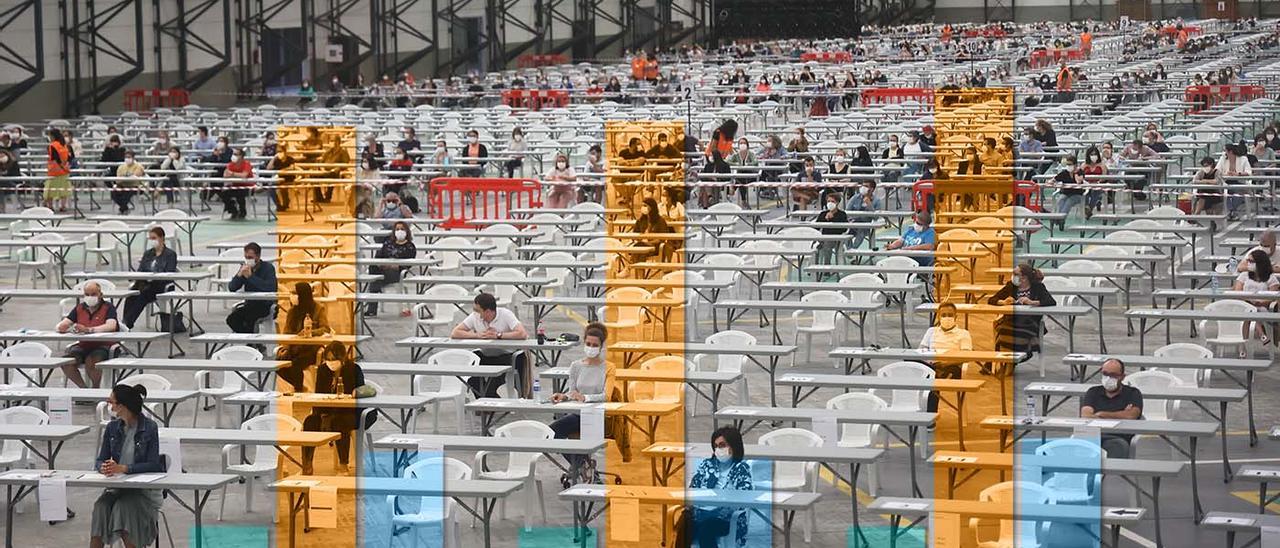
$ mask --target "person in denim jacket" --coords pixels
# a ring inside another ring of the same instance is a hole
[[[143,401],[147,394],[143,385],[130,386],[120,384],[113,387],[107,402],[116,418],[107,424],[95,463],[95,470],[107,476],[167,472],[159,448],[157,423],[143,414]],[[110,488],[105,490],[95,502],[91,522],[91,548],[100,548],[120,539],[127,548],[150,545],[156,541],[158,512],[161,505],[160,491],[154,490]]]

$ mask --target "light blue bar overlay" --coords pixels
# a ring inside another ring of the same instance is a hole
[[[1027,519],[999,524],[999,536],[1016,536],[1015,546],[1068,546],[1084,548],[1097,548],[1101,546],[1100,538],[1102,503],[1102,451],[1097,428],[1080,428],[1073,437],[1044,440],[1032,439],[1017,445],[1015,482],[1000,484],[989,488],[981,495],[983,499],[1007,501],[1009,496],[1013,496],[1017,515],[1024,518],[1039,517],[1056,517],[1054,521]],[[997,529],[992,528],[983,533],[994,534]],[[1055,509],[1047,505],[1072,508]],[[995,540],[979,536],[980,540]]]
[[[367,488],[390,481],[398,489],[417,490],[435,493],[443,492],[446,478],[471,479],[471,466],[459,460],[446,457],[442,451],[405,452],[401,451],[365,451],[361,473],[363,480],[357,502],[360,512],[358,518],[357,547],[384,547],[441,546],[446,534],[453,535],[458,534],[458,523],[467,512],[455,503],[437,494],[427,496],[409,495],[389,495],[381,493],[365,493]]]
[[[732,539],[745,537],[745,546],[751,548],[770,548],[774,546],[773,529],[763,516],[772,516],[772,501],[750,508],[726,505],[728,499],[737,496],[737,489],[729,483],[730,472],[738,468],[738,464],[719,464],[712,458],[691,457],[686,460],[685,473],[685,493],[689,511],[688,533],[692,546],[698,546],[699,535],[711,535],[731,538],[723,544],[738,546]],[[747,459],[743,461],[749,471],[749,488],[756,493],[771,491],[800,491],[799,485],[792,486],[790,480],[785,484],[775,486],[774,474],[802,482],[805,477],[806,463],[776,462],[760,459]],[[798,535],[802,520],[808,523],[808,515],[798,515],[795,522]],[[734,480],[739,478],[734,471]]]

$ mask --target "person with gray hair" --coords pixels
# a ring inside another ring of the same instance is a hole
[[[88,281],[82,286],[83,296],[68,315],[55,326],[55,330],[59,333],[87,334],[115,332],[119,330],[116,307],[111,303],[103,299],[101,286],[96,281]],[[110,358],[110,348],[114,343],[110,341],[93,341],[79,341],[67,347],[65,356],[76,360],[71,364],[63,365],[62,369],[68,380],[80,388],[86,388],[85,381],[79,370],[82,365],[89,377],[92,388],[99,388],[102,375],[96,364]]]

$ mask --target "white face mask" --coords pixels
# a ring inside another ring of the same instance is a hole
[[[161,247],[162,240],[158,239],[148,239],[149,243],[153,248],[158,249]]]
[[[922,224],[918,222],[917,222],[913,224],[914,228],[917,232],[922,232],[927,228]]]
[[[1020,286],[1022,280],[1020,275],[1013,275],[1011,278],[1011,283],[1016,286]]]
[[[557,169],[561,170],[565,170],[568,166],[567,162],[561,161],[562,162],[557,162]]]
[[[171,153],[170,152],[169,157],[176,160],[177,159],[181,156],[180,155],[179,153]]]
[[[90,308],[93,308],[99,305],[101,301],[99,296],[84,296],[82,300],[85,305]]]
[[[728,462],[732,459],[732,455],[728,447],[716,447],[713,452],[715,457],[719,462],[724,463]]]
[[[748,150],[748,146],[745,144],[740,144],[738,147],[739,151],[740,151],[745,154]]]
[[[827,201],[826,205],[826,209],[829,211],[833,211],[837,209],[837,205],[836,202]]]
[[[131,165],[134,163],[134,159],[132,158],[125,158],[124,163],[127,165]]]
[[[407,232],[404,230],[394,230],[394,237],[398,240],[405,240],[407,237]]]
[[[478,137],[474,136],[469,136],[468,138],[468,142],[472,144],[474,144],[478,143]]]
[[[596,358],[600,355],[601,347],[597,346],[584,346],[584,353],[585,357],[592,359]]]
[[[235,162],[240,162],[243,158],[242,156],[238,155],[233,155],[232,157],[232,161]]]
[[[870,189],[868,187],[862,186],[864,187],[859,187],[858,191],[860,195],[864,195],[864,196],[870,193]]]
[[[244,265],[249,267],[251,268],[255,266],[256,262],[256,260],[247,258],[245,259],[244,260]]]
[[[844,164],[846,160],[846,157],[842,155],[839,155],[835,156],[835,163],[838,164]]]
[[[1107,376],[1103,376],[1101,382],[1104,389],[1109,392],[1115,391],[1119,388],[1120,382],[1119,380],[1113,377]]]
[[[956,321],[954,317],[943,317],[939,319],[939,325],[944,331],[948,331],[954,328],[956,324]]]

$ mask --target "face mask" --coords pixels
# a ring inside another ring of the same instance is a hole
[[[127,165],[131,165],[134,163],[134,159],[132,158],[126,158],[123,162]]]
[[[158,249],[161,247],[161,240],[157,239],[149,239],[149,243],[153,248]]]
[[[1101,381],[1101,383],[1104,389],[1109,392],[1117,390],[1119,387],[1120,381],[1114,377],[1104,376]]]
[[[232,158],[233,163],[234,162],[238,162],[242,161],[243,157],[238,155],[234,155]]]
[[[949,331],[955,327],[955,317],[944,317],[939,319],[939,326],[945,331]]]
[[[740,144],[738,147],[739,151],[745,154],[748,150],[748,146],[744,144]]]
[[[837,209],[837,205],[836,202],[830,202],[830,201],[826,203],[826,209],[829,211],[833,211]]]
[[[469,136],[471,137],[468,137],[468,142],[472,144],[474,144],[478,143],[478,137],[473,136]]]
[[[85,305],[90,308],[94,308],[100,304],[100,296],[85,296],[82,300]]]
[[[567,169],[568,165],[567,162],[557,162],[557,169],[563,170]]]
[[[846,157],[842,155],[839,155],[835,157],[835,163],[840,164],[841,164],[845,163],[846,159]]]
[[[916,222],[913,226],[916,231],[919,232],[923,232],[926,228],[922,223]]]
[[[394,237],[398,240],[403,240],[407,239],[407,232],[404,230],[394,230]]]
[[[594,154],[589,154],[589,158],[591,162],[595,162],[598,161],[598,155]]]
[[[325,362],[327,367],[332,371],[336,372],[341,369],[342,362],[339,360],[330,359]]]
[[[443,155],[447,153],[447,149],[444,147],[437,147],[435,150],[435,154],[438,155]]]
[[[859,194],[864,196],[870,193],[870,189],[867,187],[863,186],[858,189]]]
[[[729,448],[725,447],[718,447],[714,449],[714,455],[717,460],[722,463],[727,463],[732,459],[732,455]]]
[[[585,357],[593,359],[598,357],[600,354],[601,348],[597,346],[587,346],[583,348]]]
[[[1011,283],[1016,286],[1020,286],[1022,280],[1020,275],[1013,275],[1011,278]]]
[[[246,258],[244,261],[244,265],[249,267],[253,267],[256,263],[255,259]]]
[[[397,202],[387,202],[386,207],[386,209],[391,210],[395,210],[399,208],[399,203]]]
[[[178,159],[180,156],[180,154],[178,153],[170,153],[169,156],[172,159]]]
[[[513,137],[513,141],[517,142],[521,142],[523,140],[523,136],[519,135],[514,135]]]
[[[227,144],[219,142],[216,146],[217,150],[221,151],[225,149]]]

